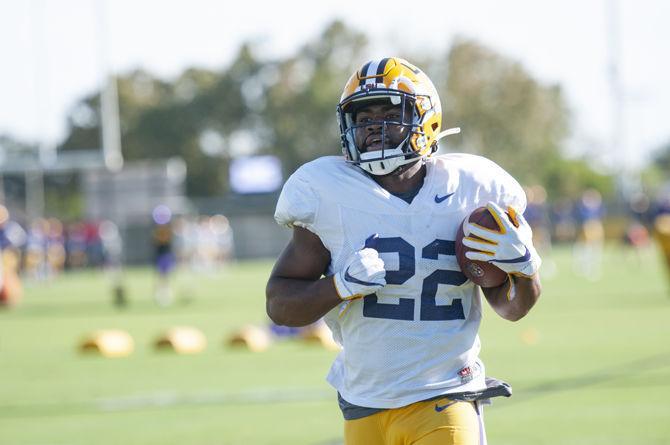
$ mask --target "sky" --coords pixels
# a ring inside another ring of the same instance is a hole
[[[266,58],[288,56],[317,36],[332,20],[339,19],[368,35],[372,43],[367,59],[396,54],[412,61],[412,54],[444,56],[456,36],[471,38],[519,62],[541,83],[562,85],[572,116],[572,134],[566,146],[569,154],[589,156],[597,165],[638,168],[646,163],[652,152],[670,141],[670,59],[668,55],[670,2],[659,0],[515,0],[505,1],[487,0],[416,2],[389,0],[373,5],[351,0],[233,2],[222,0],[0,0],[0,132],[28,142],[55,146],[66,132],[66,116],[77,100],[99,88],[104,72],[122,73],[141,67],[169,81],[188,67],[225,68],[243,41],[257,41]],[[618,83],[612,83],[612,60],[617,60]]]

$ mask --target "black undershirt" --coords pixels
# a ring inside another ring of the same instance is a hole
[[[419,192],[423,186],[425,179],[425,175],[419,184],[414,188],[406,192],[398,193],[388,192],[401,199],[410,204]],[[398,169],[409,168],[405,166],[402,166]],[[414,164],[409,164],[412,165]]]
[[[395,193],[389,192],[393,195],[403,200],[409,204],[411,204],[412,200],[414,199],[421,189],[423,185],[423,180],[417,187],[407,192],[401,193]]]

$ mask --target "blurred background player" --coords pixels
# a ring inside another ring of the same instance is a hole
[[[52,279],[58,276],[63,270],[65,265],[66,259],[65,238],[64,229],[62,222],[56,218],[50,218],[46,220],[45,253],[46,265],[45,263],[46,277]]]
[[[123,241],[118,227],[113,221],[105,220],[100,223],[99,232],[104,254],[104,269],[108,276],[111,283],[114,303],[117,307],[124,307],[127,303],[127,297],[123,280]]]
[[[553,202],[551,209],[551,219],[553,226],[553,238],[557,243],[572,244],[575,242],[577,234],[577,224],[574,213],[574,205],[573,201],[566,197],[562,197]]]
[[[21,260],[21,249],[26,241],[26,233],[21,226],[10,218],[9,212],[4,205],[0,205],[0,306],[12,306],[17,304],[20,300],[22,293],[22,288],[21,281],[19,277],[19,268]]]
[[[31,222],[27,235],[24,259],[24,270],[27,277],[34,281],[44,281],[48,276],[46,256],[47,246],[48,222],[43,218],[38,218]]]
[[[578,230],[577,239],[574,248],[574,268],[576,273],[583,276],[592,281],[597,281],[600,277],[601,273],[602,253],[605,237],[603,222],[603,218],[605,214],[605,210],[600,192],[592,188],[584,191],[577,203],[575,209],[578,226]]]
[[[67,224],[65,246],[67,258],[66,265],[69,269],[75,269],[85,267],[87,264],[87,240],[85,223],[82,221],[75,221]]]
[[[661,191],[655,207],[653,222],[653,229],[654,235],[657,241],[662,255],[665,261],[666,269],[668,273],[668,277],[670,280],[670,187],[666,190]]]
[[[636,264],[638,265],[642,264],[643,258],[643,253],[647,251],[651,244],[651,236],[649,228],[654,224],[650,220],[650,211],[651,203],[649,197],[646,193],[640,192],[635,194],[627,201],[628,209],[627,221],[623,238],[623,242],[626,247],[626,257],[633,256]]]
[[[210,216],[209,223],[209,229],[213,236],[214,245],[216,246],[216,250],[214,253],[214,259],[217,269],[220,269],[224,267],[233,259],[234,247],[234,235],[229,221],[227,217],[221,214]]]
[[[549,209],[547,205],[547,193],[544,187],[539,184],[525,188],[527,200],[527,206],[524,215],[533,232],[533,242],[543,259],[543,277],[550,277],[557,273],[556,264],[551,256],[552,252],[552,241],[551,226],[549,216]]]
[[[166,205],[159,205],[153,210],[152,215],[154,226],[152,235],[152,239],[154,254],[154,262],[157,279],[154,294],[154,298],[157,304],[161,306],[167,306],[171,304],[174,298],[173,291],[171,284],[171,278],[172,272],[175,267],[176,259],[173,250],[173,232],[171,223],[172,217],[172,212]]]
[[[174,247],[179,264],[193,271],[210,273],[219,271],[229,262],[233,259],[234,245],[233,232],[227,217],[221,214],[209,216],[182,216],[175,218],[173,223]]]

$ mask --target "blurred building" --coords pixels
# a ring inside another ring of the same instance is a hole
[[[98,227],[102,222],[112,223],[117,228],[123,245],[122,254],[124,264],[148,264],[152,258],[151,230],[153,225],[152,210],[159,206],[167,206],[175,217],[187,216],[191,218],[208,217],[216,215],[224,216],[229,224],[231,237],[229,257],[240,259],[267,257],[275,257],[285,246],[291,234],[274,223],[273,214],[283,180],[280,161],[274,156],[241,156],[231,162],[230,179],[231,193],[226,196],[192,199],[186,198],[186,164],[179,158],[126,162],[121,170],[115,172],[107,170],[101,160],[99,150],[63,152],[51,162],[42,164],[36,151],[27,151],[16,154],[6,153],[0,161],[0,199],[26,230],[45,215],[45,178],[66,174],[76,175],[83,198],[83,216],[76,220],[63,220],[68,236],[64,245],[72,267],[84,267],[98,264],[85,259],[89,227]]]
[[[239,259],[266,257],[276,257],[285,246],[291,236],[291,232],[279,226],[273,218],[275,207],[279,192],[272,193],[244,194],[231,194],[225,197],[215,198],[195,199],[191,201],[199,213],[205,215],[215,215],[221,213],[227,217],[235,239],[233,257]]]
[[[178,158],[172,158],[168,160],[157,160],[128,163],[119,172],[111,172],[103,169],[84,171],[82,178],[82,189],[85,205],[85,219],[96,221],[109,220],[118,225],[124,245],[124,261],[130,263],[143,263],[152,259],[151,231],[153,223],[152,210],[159,206],[166,206],[175,215],[191,213],[192,209],[191,205],[185,195],[185,187],[186,167],[184,161]]]
[[[151,228],[153,223],[151,211],[158,206],[167,206],[174,216],[202,216],[225,215],[235,239],[230,257],[240,259],[267,257],[275,257],[284,247],[290,236],[290,232],[283,229],[275,223],[273,215],[282,181],[280,164],[276,159],[266,156],[245,158],[231,166],[231,178],[239,178],[231,182],[231,188],[236,191],[227,196],[196,199],[188,199],[185,194],[186,166],[180,159],[126,163],[121,171],[115,173],[104,170],[84,172],[82,186],[85,199],[86,219],[115,221],[119,228],[124,242],[124,259],[126,263],[146,263],[152,259]]]

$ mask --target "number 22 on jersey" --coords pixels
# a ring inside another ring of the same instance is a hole
[[[437,305],[436,298],[439,284],[459,286],[468,280],[461,271],[437,269],[430,273],[423,279],[421,291],[419,320],[424,321],[440,321],[465,319],[462,300],[456,297],[449,305]],[[370,238],[365,247],[375,248],[380,253],[397,253],[399,260],[398,270],[387,270],[386,275],[386,283],[393,285],[402,285],[416,274],[416,248],[400,237],[391,237],[387,238]],[[371,294],[363,298],[363,317],[412,321],[414,318],[415,298],[400,298],[398,303],[380,303],[377,294]],[[439,255],[455,256],[455,246],[454,241],[437,239],[421,249],[421,258],[437,260]]]

